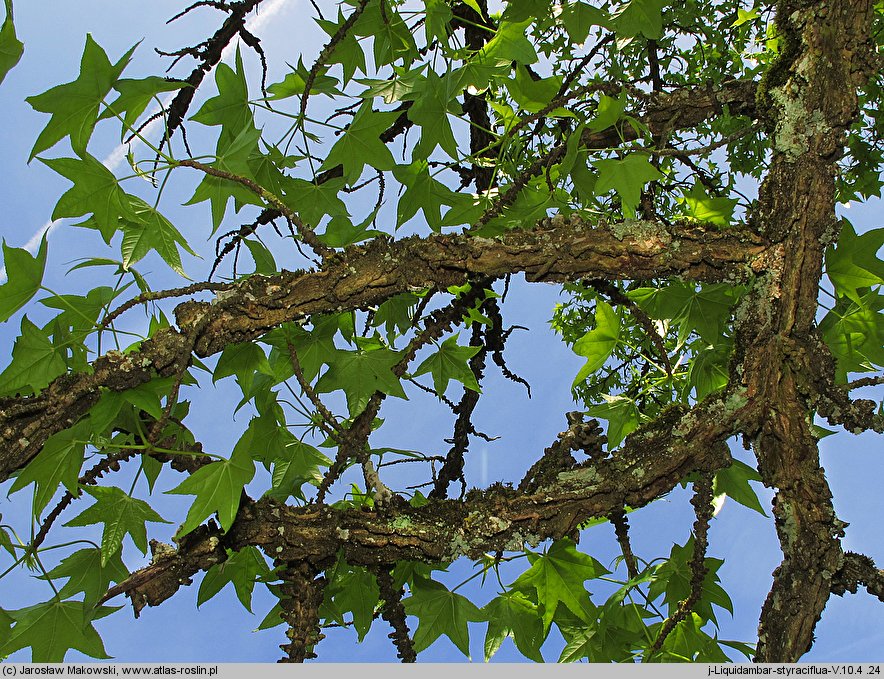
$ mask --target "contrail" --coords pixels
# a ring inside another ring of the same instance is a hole
[[[287,4],[290,0],[270,0],[266,6],[259,7],[258,13],[245,22],[245,26],[248,31],[253,33],[258,31]],[[49,220],[38,229],[24,245],[24,249],[33,254],[36,253],[44,234],[50,233],[62,220]],[[121,143],[101,161],[111,171],[115,170],[122,164],[131,145]],[[146,137],[162,122],[162,118],[156,118],[146,125],[141,134]],[[232,52],[234,44],[230,43],[222,53],[222,60],[226,60]],[[5,264],[0,271],[0,285],[8,279]],[[165,98],[162,103],[164,109],[169,104],[174,96],[174,93]],[[136,146],[142,143],[137,139],[132,143]]]

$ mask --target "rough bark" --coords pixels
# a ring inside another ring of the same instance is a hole
[[[217,295],[212,303],[186,302],[175,309],[179,330],[164,330],[131,353],[110,352],[95,361],[93,374],[62,375],[37,396],[0,399],[0,482],[29,462],[40,450],[48,437],[76,423],[98,399],[101,387],[119,392],[143,384],[156,375],[173,374],[182,361],[189,362],[191,345],[199,357],[209,356],[234,343],[252,340],[282,323],[304,319],[310,314],[365,308],[412,289],[445,289],[479,276],[496,277],[523,272],[529,280],[559,282],[587,277],[611,279],[677,275],[688,280],[744,282],[766,266],[765,241],[754,234],[687,224],[666,227],[653,221],[592,225],[580,218],[542,220],[534,229],[508,232],[497,240],[457,235],[395,241],[377,240],[366,246],[348,248],[317,271],[283,272],[272,277],[254,276]]]
[[[781,263],[759,278],[743,305],[736,343],[740,352],[737,368],[748,397],[761,408],[752,437],[764,483],[777,489],[773,510],[784,559],[774,574],[774,582],[761,613],[756,661],[796,662],[811,646],[814,631],[843,558],[839,541],[844,526],[835,515],[825,474],[820,466],[817,444],[809,428],[808,376],[814,374],[815,318],[824,251],[837,232],[835,213],[835,162],[842,152],[845,132],[856,114],[856,88],[863,82],[872,3],[862,0],[835,3],[781,1],[777,11],[777,27],[783,45],[781,55],[761,86],[774,153],[769,174],[763,182],[753,223],[770,241],[783,244]]]

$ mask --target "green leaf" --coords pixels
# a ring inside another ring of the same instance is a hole
[[[321,393],[329,392],[341,389],[345,392],[350,413],[354,416],[364,409],[370,397],[377,391],[408,400],[399,380],[392,372],[392,368],[401,358],[400,353],[381,348],[371,350],[338,351],[330,363],[328,371],[322,375],[316,385],[316,390]]]
[[[131,202],[134,198],[122,190],[117,179],[110,170],[95,158],[87,153],[83,153],[81,158],[39,159],[45,164],[59,174],[72,181],[74,185],[60,197],[52,213],[52,219],[93,214],[94,219],[83,225],[92,228],[97,228],[106,242],[110,243],[111,238],[119,227],[119,219],[125,217],[134,220],[135,216]]]
[[[558,662],[563,663],[577,662],[585,658],[591,658],[596,645],[595,640],[597,630],[591,627],[585,627],[575,630],[575,634],[568,639],[559,657]]]
[[[357,69],[365,73],[366,71],[365,55],[353,31],[349,31],[344,34],[343,39],[339,40],[326,59],[327,65],[341,64],[343,71],[343,82],[347,83],[351,80]],[[317,20],[317,24],[331,37],[335,35],[340,27],[346,20],[340,8],[338,8],[337,22],[325,20]]]
[[[455,379],[459,381],[467,388],[477,392],[481,392],[480,387],[468,363],[469,359],[473,357],[481,348],[480,346],[458,346],[457,341],[460,334],[456,334],[443,342],[438,351],[423,361],[412,375],[416,377],[428,373],[432,373],[434,388],[437,394],[444,395],[451,379]]]
[[[694,539],[692,535],[685,545],[673,545],[668,559],[661,564],[655,567],[653,579],[649,587],[648,595],[652,601],[660,596],[664,594],[664,602],[668,605],[670,615],[676,610],[681,602],[690,594],[692,574],[690,566],[693,550]],[[693,609],[702,619],[711,621],[718,626],[712,605],[718,606],[732,613],[733,605],[728,595],[719,583],[720,579],[716,572],[724,562],[719,559],[708,557],[703,561],[707,571],[703,584],[699,601],[695,604]]]
[[[600,95],[599,103],[593,118],[587,126],[590,131],[596,132],[600,132],[616,124],[623,116],[627,103],[627,99],[625,89],[618,98],[610,97],[604,94]]]
[[[511,637],[519,651],[526,657],[536,662],[544,662],[539,649],[545,639],[542,621],[537,606],[522,593],[517,591],[509,591],[500,595],[487,604],[482,610],[484,618],[488,620],[488,625],[484,647],[486,663],[496,653],[505,637]]]
[[[388,344],[392,346],[396,337],[404,334],[411,328],[413,309],[419,299],[417,295],[410,293],[402,293],[387,300],[379,306],[372,319],[372,323],[374,327],[384,326],[387,338]]]
[[[586,411],[587,415],[602,418],[608,421],[608,425],[606,433],[608,441],[608,449],[613,450],[624,440],[626,436],[637,428],[640,423],[640,415],[634,400],[624,396],[613,396],[602,394],[605,403],[589,406]]]
[[[326,170],[339,166],[343,167],[344,177],[348,183],[354,183],[360,176],[366,163],[379,170],[392,170],[396,164],[389,147],[378,138],[400,115],[396,111],[384,112],[373,111],[370,101],[366,101],[361,106],[350,124],[329,152],[321,168]]]
[[[56,347],[45,329],[41,330],[30,321],[27,317],[23,317],[21,323],[21,334],[16,340],[12,352],[12,361],[0,376],[0,394],[7,395],[18,393],[38,392],[44,388],[55,378],[67,370],[65,349]]]
[[[293,374],[288,346],[289,341],[294,346],[306,380],[312,382],[324,364],[331,364],[338,354],[334,344],[334,337],[337,331],[337,325],[331,322],[329,317],[313,317],[314,328],[308,331],[290,324],[271,331],[264,335],[260,341],[274,347],[279,353],[283,360],[288,362],[285,380]],[[279,376],[280,370],[275,372]]]
[[[662,179],[664,175],[650,163],[648,154],[640,153],[631,153],[622,159],[605,159],[596,161],[592,164],[600,171],[595,188],[596,195],[601,195],[611,190],[615,190],[620,197],[623,213],[626,218],[635,218],[635,208],[639,205],[641,191],[645,184],[651,181]]]
[[[425,0],[424,28],[427,45],[435,39],[447,44],[449,36],[449,23],[453,15],[451,9],[445,0]]]
[[[741,8],[737,10],[737,17],[731,25],[733,27],[737,27],[749,22],[753,21],[759,17],[759,9],[745,10]]]
[[[124,235],[121,248],[124,268],[128,269],[133,264],[139,261],[152,250],[156,251],[165,262],[178,274],[185,277],[178,248],[179,246],[192,255],[197,256],[183,236],[172,223],[154,208],[140,198],[130,196],[130,203],[134,216],[134,220],[124,219],[121,223]]]
[[[199,469],[175,488],[165,492],[172,494],[197,495],[184,522],[176,533],[180,537],[190,532],[200,525],[202,521],[217,512],[222,529],[226,531],[230,528],[237,514],[243,488],[254,476],[254,463],[245,446],[236,444],[230,458],[213,462]]]
[[[701,183],[696,181],[690,192],[684,194],[687,216],[697,220],[707,222],[721,226],[729,226],[733,217],[734,210],[739,200],[722,197],[709,197]]]
[[[495,35],[476,55],[474,59],[479,62],[514,61],[525,65],[535,63],[538,59],[535,49],[531,42],[526,35],[527,28],[533,23],[533,18],[522,21],[511,21],[505,20],[501,22]]]
[[[583,2],[575,2],[563,7],[560,18],[568,34],[570,41],[575,44],[582,44],[588,36],[590,30],[593,25],[608,26],[609,22],[607,15],[603,10]]]
[[[689,386],[696,389],[696,398],[700,400],[726,386],[729,380],[729,371],[728,364],[731,353],[731,347],[725,344],[719,347],[710,347],[701,351],[694,355],[689,364],[689,377],[688,382]]]
[[[94,658],[109,659],[100,637],[92,624],[92,620],[102,617],[117,609],[105,607],[90,611],[82,601],[62,601],[54,600],[7,613],[16,621],[8,638],[0,647],[0,654],[9,654],[24,648],[31,647],[31,663],[59,663],[63,661],[68,650],[74,649]]]
[[[86,548],[73,553],[65,558],[54,568],[40,578],[56,580],[67,577],[67,581],[59,591],[59,597],[64,599],[81,592],[84,594],[83,601],[87,608],[94,606],[104,596],[111,582],[122,583],[130,574],[124,565],[119,551],[105,560],[103,550],[96,548]]]
[[[13,21],[12,0],[6,0],[6,17],[0,30],[0,83],[1,85],[6,75],[19,61],[24,51],[24,44],[17,38]]]
[[[77,481],[83,461],[83,455],[86,449],[85,441],[89,433],[88,420],[84,420],[71,427],[49,437],[36,457],[21,471],[9,491],[11,495],[31,483],[36,483],[37,489],[34,495],[34,514],[39,515],[62,485],[73,494],[77,494]]]
[[[120,79],[113,85],[119,96],[104,108],[98,120],[121,117],[122,135],[128,130],[133,130],[136,121],[148,106],[160,93],[174,91],[191,85],[183,81],[169,79],[156,76],[151,76],[141,79]]]
[[[248,546],[237,552],[230,554],[228,559],[218,564],[213,565],[207,572],[200,585],[197,600],[198,607],[213,597],[222,589],[229,584],[233,584],[237,598],[248,612],[252,613],[251,605],[253,592],[256,581],[265,579],[270,575],[271,571],[262,555],[255,547]]]
[[[684,342],[692,331],[696,331],[701,338],[713,346],[720,345],[724,329],[730,316],[730,309],[746,289],[725,284],[704,284],[698,290],[692,285],[676,282],[661,288],[636,288],[627,295],[654,319],[670,319],[679,324],[679,341]]]
[[[669,0],[631,0],[613,16],[613,26],[619,37],[633,37],[643,34],[647,39],[657,40],[663,36],[662,10],[669,4]]]
[[[442,584],[432,580],[417,578],[411,589],[411,596],[402,601],[407,613],[418,617],[419,623],[413,637],[414,649],[418,653],[431,645],[444,633],[466,657],[470,658],[468,622],[478,622],[484,619],[480,610],[470,601],[461,595],[450,591]]]
[[[0,286],[0,322],[6,322],[13,314],[24,306],[37,292],[41,286],[47,258],[47,239],[45,233],[40,242],[40,246],[36,256],[31,255],[28,251],[22,248],[13,248],[8,246],[3,241],[4,266],[7,276],[7,281]]]
[[[328,467],[332,464],[330,459],[314,447],[292,437],[278,457],[274,461],[270,488],[264,495],[285,502],[292,496],[302,500],[306,499],[301,489],[304,482],[319,486],[323,477],[320,467]]]
[[[587,580],[596,578],[610,572],[592,557],[577,551],[573,541],[568,538],[563,538],[554,542],[544,555],[536,555],[530,568],[511,584],[511,588],[518,591],[534,591],[543,612],[542,617],[544,634],[548,631],[559,604],[564,604],[577,618],[586,619],[582,600],[590,597],[583,583]]]
[[[414,153],[415,158],[426,158],[439,146],[452,158],[458,158],[458,149],[448,117],[450,106],[457,92],[454,79],[449,74],[440,78],[434,71],[429,70],[425,80],[414,90],[414,103],[408,110],[407,115],[409,119],[421,128],[421,136]]]
[[[845,382],[847,372],[874,370],[873,366],[884,366],[884,295],[871,291],[861,297],[858,303],[845,297],[840,299],[833,309],[820,322],[819,328],[823,338],[830,348],[837,361],[837,373],[838,381]]]
[[[303,94],[309,74],[309,70],[304,65],[300,56],[297,67],[292,67],[292,72],[288,73],[281,82],[270,84],[267,88],[269,95],[268,100],[276,101]],[[328,68],[320,68],[317,73],[311,85],[310,95],[324,94],[331,96],[339,94],[337,79],[326,74]]]
[[[236,203],[238,211],[242,205],[258,203],[257,197],[241,184],[233,181],[205,174],[191,197],[184,205],[190,205],[209,200],[210,204],[212,217],[212,235],[216,232],[224,218],[229,201],[232,197]]]
[[[563,79],[560,75],[534,80],[524,66],[517,65],[515,72],[515,78],[507,80],[505,84],[510,94],[522,109],[532,113],[536,113],[548,105],[556,96],[561,86]]]
[[[320,610],[320,616],[328,621],[333,621],[342,624],[349,622],[345,617],[345,613],[351,613],[353,626],[357,632],[359,643],[363,640],[372,625],[375,610],[379,602],[380,593],[376,577],[365,568],[348,564],[340,553],[334,567],[326,572],[328,583],[325,587],[323,604]]]
[[[833,284],[837,293],[859,303],[860,299],[860,289],[884,283],[884,262],[877,257],[877,253],[884,244],[884,228],[875,229],[858,236],[849,221],[843,219],[843,226],[836,246],[828,248],[826,254],[826,272]]]
[[[213,383],[227,376],[235,375],[241,383],[247,376],[256,372],[261,372],[268,375],[272,375],[272,371],[268,362],[264,350],[256,344],[249,342],[227,345],[221,353],[213,373]]]
[[[349,217],[350,215],[345,205],[338,195],[345,185],[345,178],[340,178],[321,183],[317,183],[301,179],[292,179],[284,183],[283,187],[284,195],[283,200],[290,208],[294,210],[309,224],[318,224],[323,217]]]
[[[136,547],[145,555],[147,548],[146,522],[170,523],[164,519],[143,500],[131,497],[119,488],[112,486],[87,486],[82,489],[95,498],[97,502],[63,525],[68,526],[84,526],[100,523],[104,524],[101,543],[102,565],[108,564],[109,559],[121,550],[124,536],[128,533]]]
[[[235,70],[222,61],[215,68],[215,81],[218,88],[218,95],[207,100],[196,114],[190,120],[209,126],[220,126],[234,136],[244,128],[251,125],[253,117],[249,103],[248,88],[239,47],[237,49],[235,59]]]
[[[575,342],[573,349],[576,354],[587,358],[587,362],[582,367],[573,381],[572,388],[584,381],[588,376],[594,373],[603,366],[619,342],[620,332],[620,320],[616,313],[610,305],[600,299],[596,304],[595,327]]]
[[[87,33],[86,42],[80,64],[80,73],[75,81],[54,87],[41,94],[25,99],[35,110],[51,114],[51,119],[39,135],[29,155],[29,162],[39,153],[50,148],[69,135],[73,150],[79,155],[83,155],[98,118],[99,107],[117,80],[130,59],[135,47],[130,48],[116,64],[111,64],[104,50]]]
[[[271,275],[277,273],[279,269],[271,252],[262,242],[252,239],[244,239],[242,242],[247,246],[255,264],[255,269],[254,273],[262,275]]]
[[[730,466],[717,472],[713,484],[713,495],[718,496],[724,494],[741,504],[758,512],[763,516],[767,516],[760,502],[756,493],[749,483],[751,481],[761,482],[761,476],[755,469],[738,460],[734,460]]]

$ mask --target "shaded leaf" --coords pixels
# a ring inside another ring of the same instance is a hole
[[[104,523],[101,543],[102,565],[106,565],[111,558],[121,550],[124,536],[128,533],[136,547],[145,555],[147,548],[146,522],[170,523],[164,519],[144,501],[130,496],[115,486],[87,486],[82,489],[95,498],[97,502],[86,509],[77,516],[63,525],[68,526],[85,526],[97,523]]]

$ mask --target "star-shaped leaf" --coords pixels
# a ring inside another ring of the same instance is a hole
[[[249,102],[247,85],[240,51],[237,47],[235,59],[235,70],[222,61],[215,68],[215,80],[219,94],[207,100],[196,114],[192,115],[192,120],[208,126],[222,126],[223,130],[235,136],[240,130],[251,125],[253,117]]]
[[[428,647],[443,634],[447,636],[463,654],[469,658],[469,640],[468,621],[478,622],[484,619],[480,610],[470,601],[461,595],[450,591],[441,583],[421,578],[416,580],[411,590],[411,596],[402,601],[407,613],[418,618],[419,624],[413,638],[414,650],[418,653]]]
[[[517,591],[508,591],[489,602],[483,609],[483,614],[489,622],[485,642],[485,658],[486,662],[496,653],[505,637],[510,636],[522,654],[535,662],[543,662],[540,648],[545,638],[542,622],[537,606],[522,593]]]
[[[397,179],[406,187],[396,208],[396,228],[400,227],[415,215],[419,209],[424,213],[424,218],[431,229],[437,232],[442,229],[442,205],[451,206],[458,202],[458,195],[442,183],[432,178],[426,160],[419,160],[409,165],[397,165],[393,172]]]
[[[12,352],[12,361],[0,376],[0,392],[4,395],[30,391],[36,393],[45,387],[56,377],[65,372],[67,366],[65,361],[66,347],[56,347],[46,329],[40,329],[25,316],[21,322],[21,335],[16,339]]]
[[[238,599],[247,611],[252,612],[251,605],[252,596],[255,584],[260,579],[266,578],[271,572],[264,558],[255,547],[247,546],[240,551],[231,554],[227,560],[211,567],[207,572],[199,588],[197,602],[198,607],[213,597],[228,584],[232,583]]]
[[[622,159],[605,159],[596,161],[592,164],[600,171],[595,188],[596,195],[601,195],[611,190],[615,190],[620,197],[624,216],[628,218],[635,218],[635,208],[639,205],[642,188],[646,183],[663,178],[663,174],[649,162],[647,154],[639,153],[631,153]]]
[[[104,524],[101,543],[102,565],[106,565],[111,558],[121,550],[124,536],[128,533],[136,547],[145,555],[147,548],[146,522],[170,523],[164,519],[144,501],[130,496],[119,488],[112,486],[89,486],[82,489],[97,500],[94,504],[66,523],[65,526],[84,526],[100,523]]]
[[[328,371],[321,376],[316,385],[316,390],[321,393],[334,391],[340,389],[344,390],[351,415],[355,415],[363,410],[372,394],[377,391],[401,398],[408,399],[399,380],[392,372],[392,367],[400,360],[400,354],[384,348],[374,350],[338,351],[330,362]]]
[[[479,62],[514,61],[525,65],[535,63],[538,58],[533,45],[526,35],[526,29],[533,23],[533,19],[527,19],[523,21],[511,21],[505,20],[501,22],[494,37],[476,54],[475,60]]]
[[[542,555],[534,555],[533,565],[511,585],[512,589],[519,591],[534,591],[539,605],[543,607],[542,617],[544,633],[548,630],[559,604],[563,604],[575,615],[582,618],[585,614],[581,600],[589,596],[583,584],[587,579],[593,579],[610,572],[595,559],[576,550],[573,541],[567,538],[555,541],[547,553]]]
[[[698,181],[692,188],[690,192],[684,194],[684,200],[686,208],[686,213],[689,217],[721,226],[729,226],[738,200],[724,197],[710,197]]]
[[[618,36],[625,37],[632,37],[643,35],[649,39],[656,40],[662,37],[663,28],[662,15],[662,9],[669,4],[669,0],[631,0],[620,9],[613,18],[613,25]]]
[[[352,613],[352,621],[361,642],[371,627],[375,610],[379,602],[380,593],[376,577],[363,567],[349,565],[340,554],[338,560],[333,569],[328,570],[326,575],[328,583],[324,591],[325,597],[319,615],[327,620],[333,620],[342,625],[345,621],[345,613]]]
[[[34,499],[34,514],[39,515],[62,484],[73,493],[77,493],[79,470],[82,465],[85,448],[85,442],[89,435],[89,419],[84,419],[69,429],[56,433],[47,440],[41,451],[18,475],[9,492],[14,493],[35,481],[37,488]]]
[[[434,388],[437,394],[444,395],[450,380],[455,379],[463,383],[465,387],[477,392],[482,391],[473,373],[468,364],[468,360],[474,356],[482,347],[476,346],[470,346],[462,347],[457,345],[458,333],[443,342],[439,350],[423,361],[414,373],[414,377],[431,372],[433,378]]]
[[[273,461],[272,486],[264,495],[285,502],[291,496],[301,499],[306,499],[300,487],[305,483],[319,484],[323,477],[319,467],[327,467],[331,465],[331,460],[314,447],[292,437],[291,441],[287,443],[282,453]]]
[[[606,435],[608,439],[608,449],[612,450],[622,442],[626,436],[637,428],[640,422],[640,414],[634,400],[621,395],[613,396],[602,394],[605,403],[588,406],[586,414],[608,420]]]
[[[40,287],[45,269],[47,254],[47,240],[45,236],[41,240],[39,250],[35,256],[23,248],[14,248],[7,246],[4,240],[2,247],[4,256],[3,260],[8,280],[0,288],[0,322],[5,322],[34,296]]]
[[[178,274],[186,277],[183,270],[178,246],[196,257],[196,255],[178,229],[164,216],[149,204],[137,197],[130,196],[130,203],[134,216],[134,220],[124,219],[121,223],[124,234],[121,247],[124,268],[128,268],[140,260],[152,250],[156,251],[165,262]]]
[[[236,445],[229,459],[219,460],[205,466],[198,470],[175,488],[165,492],[172,494],[197,495],[184,522],[176,534],[181,537],[199,526],[202,521],[217,512],[222,528],[226,531],[232,525],[239,507],[243,487],[253,478],[255,470],[253,461],[245,445]]]
[[[77,551],[68,556],[54,568],[41,578],[56,580],[62,578],[69,579],[59,591],[59,598],[68,598],[80,592],[84,594],[84,603],[88,607],[96,604],[106,592],[111,582],[119,583],[124,581],[129,574],[121,559],[121,555],[119,551],[106,560],[101,549],[95,548],[88,548]]]
[[[136,218],[131,202],[134,198],[128,195],[119,185],[119,181],[109,169],[95,158],[87,153],[83,153],[81,158],[39,159],[52,169],[75,184],[59,198],[52,214],[52,219],[67,217],[77,217],[92,213],[94,217],[89,226],[96,226],[107,244],[119,227],[119,221],[121,217],[132,219]]]
[[[378,138],[398,118],[399,113],[394,111],[386,112],[373,111],[370,101],[365,101],[362,105],[349,125],[330,151],[321,169],[326,170],[339,166],[343,167],[344,177],[349,184],[357,181],[366,163],[379,170],[391,170],[396,164],[389,147]]]
[[[683,545],[674,544],[668,559],[656,567],[654,578],[651,582],[648,595],[652,601],[662,594],[671,614],[677,609],[680,604],[691,592],[692,571],[689,564],[692,557],[694,540],[693,536]],[[712,606],[718,606],[732,613],[733,605],[729,596],[719,583],[720,579],[717,572],[724,562],[707,556],[704,561],[706,572],[699,601],[694,604],[693,610],[705,620],[709,620],[718,625]]]
[[[610,305],[600,299],[596,304],[595,327],[575,342],[573,349],[577,355],[586,357],[587,361],[578,373],[573,382],[573,387],[580,383],[603,366],[619,342],[620,328],[620,320],[616,313]]]
[[[51,147],[69,135],[72,147],[78,155],[83,155],[98,118],[99,107],[117,80],[130,59],[135,47],[130,48],[116,64],[112,65],[104,51],[88,33],[80,65],[80,73],[75,81],[54,87],[41,94],[25,99],[35,110],[51,114],[51,119],[38,137],[30,153],[29,160],[33,159],[37,154]]]
[[[828,249],[826,253],[826,272],[835,287],[837,294],[846,296],[856,302],[860,301],[859,289],[870,287],[884,283],[884,261],[877,257],[877,253],[884,244],[884,228],[875,229],[857,236],[853,227],[847,220],[843,220],[843,226],[836,246]]]
[[[414,103],[408,110],[407,115],[409,119],[421,128],[421,136],[415,151],[415,157],[427,158],[438,145],[452,158],[456,158],[458,154],[457,145],[448,119],[449,107],[457,92],[454,86],[454,80],[451,76],[440,77],[431,69],[414,94]]]
[[[121,118],[123,136],[127,131],[132,129],[136,121],[148,106],[160,93],[173,91],[192,86],[183,81],[169,79],[156,76],[151,76],[141,79],[120,79],[113,85],[119,96],[105,107],[98,119]]]
[[[7,611],[16,622],[9,636],[0,646],[0,656],[9,654],[23,648],[31,647],[31,663],[59,663],[63,661],[68,650],[73,648],[93,658],[106,659],[111,657],[106,652],[101,639],[92,624],[92,620],[105,616],[118,608],[103,607],[89,611],[82,601],[60,601],[58,599],[15,611]]]
[[[713,492],[716,497],[724,494],[741,504],[758,512],[763,516],[767,516],[754,489],[750,486],[749,481],[761,482],[761,475],[753,468],[736,459],[729,467],[719,470],[714,477]]]

